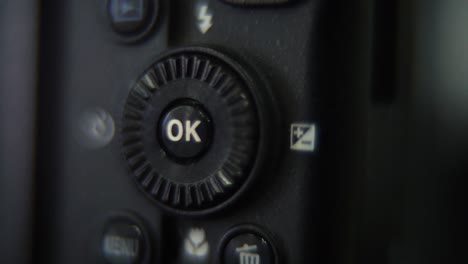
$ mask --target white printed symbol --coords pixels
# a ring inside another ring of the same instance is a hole
[[[143,0],[112,0],[110,3],[110,8],[112,12],[114,20],[117,22],[123,22],[138,21],[142,20],[143,14]]]
[[[239,264],[260,264],[260,255],[254,252],[258,249],[256,245],[251,245],[245,244],[241,247],[236,248],[236,252],[240,253],[239,254]]]
[[[207,256],[209,252],[209,245],[207,241],[206,240],[206,235],[204,229],[198,228],[194,228],[189,230],[188,236],[185,240],[184,245],[185,253],[192,256],[203,257]]]
[[[183,122],[177,119],[173,119],[171,120],[170,120],[167,126],[166,131],[167,136],[171,141],[176,142],[180,141],[183,138],[184,134],[184,127]],[[192,136],[196,143],[202,142],[196,130],[196,128],[200,125],[201,121],[197,119],[192,125],[192,121],[189,120],[185,122],[185,141],[190,143]]]
[[[108,144],[112,140],[114,136],[115,128],[114,122],[112,117],[109,113],[104,110],[99,108],[89,109],[82,113],[78,120],[78,129],[76,130],[78,139],[82,144],[89,148],[94,149],[102,147]]]
[[[109,256],[126,257],[136,257],[139,249],[139,245],[138,240],[119,236],[111,235],[107,235],[104,240],[104,246],[103,244],[105,254]]]
[[[136,1],[138,4],[138,8],[136,8],[136,6],[128,1],[120,1],[121,7],[120,6],[122,14],[128,14],[135,11],[136,10],[141,10],[142,3],[143,1],[139,0],[141,1]]]
[[[212,20],[213,16],[211,12],[209,11],[207,3],[203,3],[198,6],[197,17],[198,21],[198,25],[197,23],[199,29],[202,34],[206,34],[212,26],[213,25]]]
[[[312,152],[315,150],[316,132],[316,128],[315,124],[302,124],[296,123],[291,125],[290,138],[290,149],[294,150]]]

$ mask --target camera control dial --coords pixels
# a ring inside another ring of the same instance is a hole
[[[225,206],[242,192],[254,176],[258,172],[266,144],[264,117],[268,112],[263,103],[263,96],[259,95],[258,85],[242,67],[225,55],[211,49],[198,47],[189,47],[174,50],[162,55],[140,78],[131,89],[124,107],[121,131],[124,154],[130,170],[138,186],[150,197],[160,205],[170,211],[186,214],[201,214],[211,212]]]

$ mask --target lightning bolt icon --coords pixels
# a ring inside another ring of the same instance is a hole
[[[209,10],[208,8],[208,4],[205,3],[200,5],[198,11],[198,27],[201,33],[203,34],[207,33],[212,26],[213,25],[212,20],[213,16]]]

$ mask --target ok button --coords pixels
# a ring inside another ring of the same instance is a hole
[[[158,137],[160,138],[163,148],[170,157],[182,162],[200,157],[208,148],[212,140],[212,133],[213,127],[212,122],[208,114],[199,103],[193,100],[185,100],[172,106],[163,113],[159,122]]]

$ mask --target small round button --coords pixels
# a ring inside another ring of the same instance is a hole
[[[107,16],[114,32],[118,33],[122,40],[127,42],[137,40],[147,34],[155,24],[157,18],[158,8],[158,0],[107,0],[107,7],[106,5]]]
[[[262,238],[256,235],[247,233],[248,234],[242,234],[235,237],[227,244],[224,255],[224,264],[252,263],[273,264],[273,258],[272,253],[270,247],[266,241]]]
[[[141,263],[146,247],[146,242],[147,242],[141,227],[137,224],[127,219],[117,219],[119,220],[114,220],[109,223],[106,228],[102,240],[102,255],[110,264],[118,264]]]
[[[212,123],[207,113],[200,104],[193,100],[186,100],[169,107],[169,110],[162,115],[160,122],[159,137],[161,138],[163,147],[166,152],[173,157],[178,160],[184,161],[188,159],[192,159],[200,156],[209,146],[211,142],[212,128]]]
[[[258,264],[276,264],[278,259],[275,249],[269,240],[258,228],[251,226],[245,227],[238,227],[229,231],[226,235],[223,240],[221,251],[221,264],[227,264],[251,263]]]

